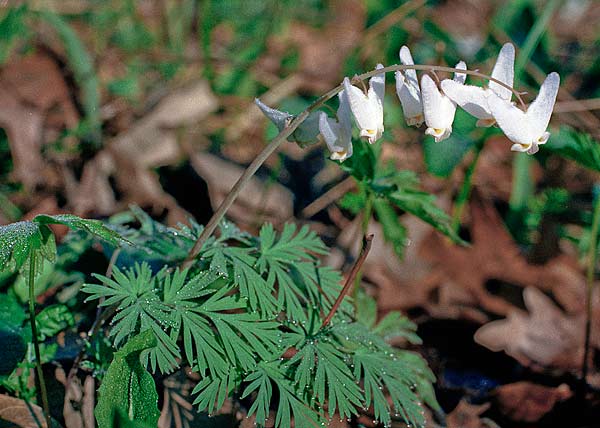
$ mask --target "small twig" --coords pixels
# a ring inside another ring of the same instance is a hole
[[[331,188],[308,205],[301,211],[300,215],[304,218],[310,218],[325,208],[333,202],[355,187],[355,179],[352,177],[348,177]]]
[[[425,5],[426,1],[424,0],[412,0],[404,3],[396,9],[387,14],[380,20],[365,30],[365,35],[361,44],[363,52],[364,51],[373,44],[372,43],[376,37],[386,32],[395,25],[405,18],[409,14],[421,7]]]
[[[35,304],[35,275],[36,255],[35,251],[32,251],[30,256],[29,265],[29,275],[28,279],[29,297],[29,309],[33,343],[36,360],[36,370],[38,379],[46,423],[48,428],[51,428],[51,418],[47,390],[43,373],[42,363],[36,323]]]
[[[325,328],[330,322],[344,299],[348,294],[353,285],[355,279],[369,253],[374,235],[372,234],[364,237],[361,251],[359,257],[353,267],[338,297],[334,303],[329,313],[321,325],[321,329]]]
[[[245,185],[272,153],[305,121],[309,114],[321,107],[343,89],[344,85],[340,84],[324,94],[291,121],[251,163],[239,178],[215,212],[199,236],[181,267],[186,268],[190,267],[206,242],[215,230],[225,214],[237,198]],[[450,67],[430,65],[392,65],[355,76],[352,81],[357,79],[363,81],[373,76],[386,73],[411,69],[425,71],[437,71],[468,74],[494,82],[510,90],[521,104],[522,108],[526,109],[525,103],[517,91],[509,85],[492,77],[473,70],[466,70]]]
[[[597,239],[600,226],[600,197],[597,197],[594,206],[594,210],[591,231],[591,235],[588,253],[588,262],[586,280],[587,284],[586,305],[586,316],[585,333],[584,352],[582,366],[581,391],[584,395],[587,388],[588,358],[590,347],[591,326],[592,314],[592,301],[594,285],[594,275],[597,258]]]
[[[556,103],[554,107],[554,112],[556,113],[579,112],[583,111],[598,110],[600,109],[600,98],[592,98],[594,99],[589,99],[569,101],[561,101]]]

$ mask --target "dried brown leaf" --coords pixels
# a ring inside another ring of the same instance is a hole
[[[503,351],[525,365],[560,368],[564,370],[577,370],[581,365],[583,354],[583,316],[569,316],[565,314],[556,306],[553,301],[538,289],[533,287],[529,287],[524,290],[524,298],[528,313],[517,310],[511,311],[506,319],[493,321],[480,328],[475,335],[476,342],[494,351]]]
[[[278,223],[284,221],[293,215],[293,195],[289,190],[277,183],[265,183],[254,176],[246,185],[243,192],[239,196],[233,206],[228,212],[228,216],[238,223],[249,225],[255,225],[267,221]],[[193,153],[191,157],[192,165],[196,171],[207,183],[213,208],[218,206],[243,172],[243,168],[227,161],[206,153]]]
[[[447,428],[484,428],[489,426],[481,418],[481,414],[488,410],[491,404],[487,403],[480,405],[473,405],[462,399],[454,410],[447,415],[446,420]]]
[[[47,426],[42,409],[38,406],[7,395],[0,395],[0,419],[3,427],[12,428],[47,428]],[[4,425],[6,421],[9,425]]]
[[[568,385],[562,384],[557,387],[550,387],[539,385],[524,381],[505,385],[499,387],[494,391],[496,400],[499,408],[501,412],[515,421],[531,423],[539,420],[553,409],[556,403],[569,399],[573,394]]]

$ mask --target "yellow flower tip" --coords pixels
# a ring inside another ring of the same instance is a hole
[[[341,162],[342,162],[349,157],[348,151],[347,150],[344,150],[340,151],[332,152],[330,159],[334,160],[338,160]]]
[[[414,126],[412,125],[419,126],[424,122],[424,118],[423,114],[421,114],[408,118],[406,118],[406,121],[409,126]]]
[[[439,142],[446,139],[451,135],[452,129],[450,128],[434,128],[428,127],[425,132],[425,134],[434,137],[435,142]]]

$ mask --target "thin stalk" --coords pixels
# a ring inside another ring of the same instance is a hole
[[[342,302],[344,298],[349,292],[354,282],[356,276],[360,270],[369,253],[374,235],[372,234],[363,237],[363,245],[359,257],[353,267],[338,297],[334,303],[329,313],[321,325],[321,329],[325,328],[329,324]]]
[[[472,185],[472,179],[483,145],[477,143],[474,147],[474,157],[465,172],[465,176],[459,193],[456,199],[454,206],[451,225],[452,229],[455,233],[458,233],[460,227],[461,221],[465,206],[470,196]]]
[[[361,231],[363,237],[367,236],[369,226],[372,215],[373,206],[374,202],[373,199],[374,197],[372,193],[368,193],[367,200],[365,206],[363,210],[361,222]],[[353,293],[354,303],[356,307],[358,304],[358,299],[361,281],[362,281],[362,270],[358,269],[355,275]],[[362,256],[362,252],[364,251],[365,242],[363,239],[363,245],[359,258]],[[370,248],[370,241],[368,244]]]
[[[586,317],[585,332],[584,353],[582,365],[582,375],[581,379],[582,391],[583,393],[587,388],[588,359],[590,347],[591,324],[592,316],[592,301],[594,285],[594,275],[597,258],[597,241],[600,225],[600,197],[597,197],[595,202],[591,232],[591,237],[588,252],[588,262],[586,280],[587,284],[586,305]]]
[[[51,428],[51,423],[49,403],[45,381],[43,374],[41,356],[38,338],[35,314],[35,290],[34,286],[35,282],[35,272],[36,254],[33,250],[30,257],[28,284],[29,292],[29,307],[31,328],[36,361],[37,378],[40,386],[40,390],[45,417],[48,428]]]
[[[263,150],[250,164],[234,185],[202,231],[182,265],[183,268],[190,267],[202,249],[205,243],[215,230],[224,216],[246,184],[271,154],[304,122],[311,112],[315,111],[336,95],[344,88],[342,84],[326,92],[290,122]],[[510,90],[514,93],[521,106],[525,109],[525,104],[518,91],[505,83],[485,74],[472,70],[464,70],[451,67],[428,65],[392,65],[355,76],[351,82],[358,82],[380,74],[411,69],[425,71],[436,71],[467,74],[492,81]]]

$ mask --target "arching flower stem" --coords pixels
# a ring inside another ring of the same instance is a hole
[[[310,113],[320,108],[328,101],[338,94],[344,88],[342,83],[322,95],[303,111],[294,118],[257,156],[246,169],[234,185],[206,225],[182,264],[182,268],[190,267],[202,249],[205,243],[215,230],[228,210],[237,198],[245,185],[268,158],[306,119]],[[525,110],[525,104],[520,93],[505,83],[477,71],[460,69],[445,66],[410,64],[397,64],[370,71],[353,77],[351,82],[359,82],[383,73],[407,70],[411,69],[423,71],[435,71],[467,74],[494,82],[510,90]]]

